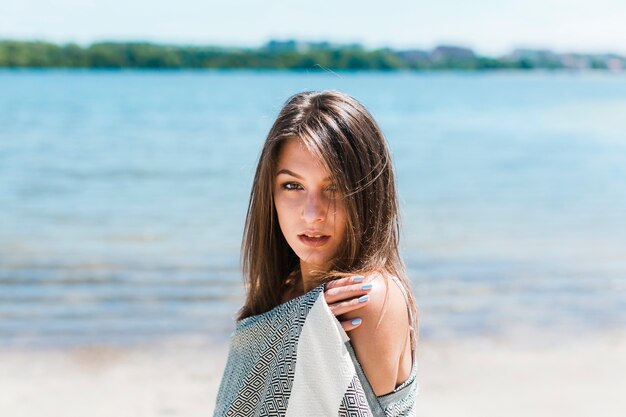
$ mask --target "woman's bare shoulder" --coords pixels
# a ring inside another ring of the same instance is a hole
[[[380,273],[375,273],[367,276],[365,282],[369,282],[373,285],[369,293],[369,301],[367,305],[349,314],[345,314],[347,318],[361,317],[362,321],[361,325],[349,333],[356,355],[375,393],[379,396],[393,391],[396,385],[400,360],[405,349],[409,327],[409,318],[406,300],[401,289],[390,277]]]

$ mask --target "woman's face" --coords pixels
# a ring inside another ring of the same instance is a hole
[[[301,268],[326,270],[328,263],[336,254],[344,238],[346,226],[346,214],[342,199],[335,190],[328,173],[314,156],[307,150],[299,139],[289,139],[282,144],[277,163],[277,173],[274,183],[274,201],[281,230],[287,242],[301,260]]]

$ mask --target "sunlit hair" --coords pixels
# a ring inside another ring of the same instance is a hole
[[[266,312],[281,303],[284,280],[293,272],[299,270],[299,258],[288,244],[281,231],[273,197],[279,151],[286,140],[296,138],[302,141],[307,150],[316,157],[327,171],[336,187],[338,197],[343,199],[347,218],[345,239],[327,271],[320,271],[316,278],[318,283],[327,282],[338,277],[375,272],[398,277],[409,290],[410,307],[415,314],[416,307],[404,265],[399,254],[399,216],[394,174],[390,153],[383,133],[367,109],[351,96],[335,91],[297,93],[289,98],[269,131],[259,158],[250,197],[241,250],[243,271],[247,292],[245,304],[239,312],[238,319]]]

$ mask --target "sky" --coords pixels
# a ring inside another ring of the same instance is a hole
[[[389,47],[396,49],[431,49],[440,44],[452,44],[471,48],[481,54],[495,56],[504,54],[516,48],[545,48],[560,52],[604,53],[614,52],[626,55],[626,0],[474,0],[470,1],[424,0],[321,0],[302,2],[283,0],[223,0],[218,2],[207,0],[54,0],[0,0],[0,39],[43,40],[59,43],[74,42],[84,45],[102,40],[159,42],[166,43],[257,47],[272,39],[282,40],[327,41],[338,43],[359,43],[368,48]]]

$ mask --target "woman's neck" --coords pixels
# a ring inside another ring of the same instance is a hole
[[[318,285],[319,281],[316,279],[319,275],[320,267],[316,265],[311,265],[304,262],[300,261],[300,283],[302,286],[303,294],[309,291]]]

